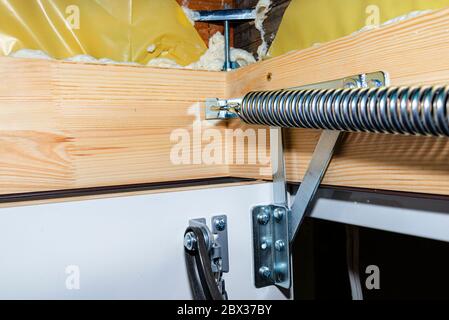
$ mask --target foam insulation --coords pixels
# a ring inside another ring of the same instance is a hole
[[[39,50],[26,49],[22,49],[17,51],[10,54],[9,56],[15,58],[37,59],[48,60],[52,60],[53,58],[43,51]]]
[[[82,55],[77,55],[63,60],[66,61],[84,63],[106,64],[123,65],[132,65],[137,66],[141,64],[131,62],[125,62],[115,61],[111,59],[107,58],[103,58],[97,59],[89,55],[81,54]],[[51,60],[55,60],[46,53],[40,50],[22,49],[13,53],[8,56],[15,58],[32,59]]]
[[[256,6],[255,10],[256,14],[255,25],[256,29],[260,32],[262,42],[260,46],[258,47],[257,51],[258,59],[260,60],[267,56],[268,50],[268,45],[266,41],[266,33],[264,27],[264,23],[266,19],[271,8],[272,0],[259,0]]]
[[[125,62],[115,61],[111,59],[107,58],[103,58],[97,59],[89,55],[76,55],[76,56],[65,59],[65,61],[75,62],[88,63],[104,64],[119,65],[132,65],[136,66],[140,65],[140,64],[132,62]]]
[[[146,66],[168,68],[182,68],[198,70],[221,71],[224,65],[225,60],[224,53],[225,50],[224,37],[221,33],[217,33],[209,40],[209,49],[201,56],[199,60],[183,67],[174,60],[167,58],[158,58],[150,60]],[[65,61],[85,63],[108,64],[133,65],[141,65],[141,64],[130,62],[121,62],[106,58],[102,58],[98,59],[89,55],[83,54],[64,59]],[[231,60],[236,62],[241,66],[245,66],[256,62],[256,61],[253,55],[245,50],[232,48],[231,51]],[[20,58],[29,58],[51,60],[49,59],[54,59],[44,52],[39,50],[22,49],[10,55],[11,57]]]
[[[368,25],[359,30],[352,34],[355,35],[372,30],[389,26],[398,23],[405,21],[433,12],[433,10],[421,10],[419,11],[413,11],[409,13],[396,17],[383,23],[379,25]]]
[[[147,52],[152,53],[154,53],[156,49],[156,45],[152,44],[147,47]]]
[[[156,58],[151,60],[150,60],[147,66],[153,67],[168,68],[173,68],[180,69],[184,67],[180,65],[175,61],[171,59],[165,58]]]
[[[187,18],[193,26],[194,24],[195,26],[195,22],[199,17],[199,13],[191,9],[190,9],[186,6],[182,6],[183,11]]]
[[[213,71],[222,71],[225,61],[225,41],[224,36],[218,32],[209,39],[209,48],[199,60],[189,65],[185,66],[186,69],[204,70]],[[231,60],[236,62],[241,66],[245,66],[256,62],[254,56],[250,53],[244,50],[240,49],[231,48]],[[170,61],[170,59],[164,58],[158,58],[151,60],[148,64],[148,66],[158,67],[181,68],[181,66],[174,61]]]

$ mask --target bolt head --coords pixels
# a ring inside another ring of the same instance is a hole
[[[277,221],[279,222],[280,221],[284,218],[285,212],[286,211],[282,208],[276,208],[273,213],[274,216],[276,220]]]
[[[376,79],[372,79],[370,82],[370,84],[372,87],[376,87],[377,88],[382,87],[382,83],[381,81]]]
[[[196,250],[197,240],[197,239],[194,233],[192,232],[187,232],[189,233],[185,234],[184,241],[184,246],[188,251],[192,251]]]
[[[275,243],[275,249],[279,252],[283,251],[285,248],[285,242],[282,240],[277,240]]]
[[[259,223],[259,224],[263,225],[267,225],[270,220],[270,215],[269,210],[268,208],[264,208],[257,216],[257,219]]]
[[[259,275],[265,279],[270,279],[271,275],[271,271],[268,267],[264,266],[259,269]]]
[[[216,218],[214,222],[216,230],[219,231],[224,231],[226,228],[226,220],[223,218]]]
[[[261,250],[263,250],[263,251],[268,249],[269,247],[270,249],[270,240],[269,240],[265,238],[263,238],[260,245]]]
[[[357,88],[358,85],[357,82],[356,82],[352,80],[350,81],[349,81],[344,84],[344,88],[347,89],[352,89]]]

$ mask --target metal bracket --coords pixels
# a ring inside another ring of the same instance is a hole
[[[232,112],[232,100],[222,100],[215,98],[207,98],[206,101],[206,120],[224,120],[231,119],[239,117],[237,114]]]
[[[291,271],[289,247],[294,240],[309,207],[324,176],[332,157],[341,133],[337,131],[324,131],[315,150],[304,179],[290,209],[287,202],[286,181],[282,137],[282,129],[277,128],[271,130],[271,149],[273,172],[273,195],[274,205],[267,205],[257,206],[252,209],[252,214],[254,253],[255,286],[259,288],[274,285],[287,289],[291,288]],[[387,75],[381,71],[375,73],[363,74],[327,82],[292,88],[293,89],[324,89],[370,87],[381,87],[389,84]]]
[[[288,221],[289,211],[286,206],[270,205],[265,206],[257,206],[252,209],[253,229],[254,261],[255,285],[258,288],[264,287],[272,285],[277,285],[283,288],[289,288],[291,285],[290,273],[288,231]]]
[[[217,272],[229,273],[229,263],[228,240],[228,231],[227,215],[212,216],[211,223],[211,229],[207,227],[206,219],[203,218],[190,220],[189,223],[190,226],[196,226],[201,228],[205,237],[208,249],[209,249],[213,272]]]

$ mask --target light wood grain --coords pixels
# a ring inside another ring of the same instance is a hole
[[[206,164],[174,165],[170,160],[170,151],[175,143],[169,139],[173,130],[184,128],[191,133],[193,123],[197,117],[193,111],[203,114],[202,102],[209,97],[238,97],[252,90],[264,90],[284,88],[330,80],[360,73],[382,70],[389,72],[393,85],[432,84],[449,83],[449,10],[443,10],[382,29],[344,38],[318,47],[291,53],[229,73],[160,69],[140,67],[85,64],[0,58],[0,194],[8,194],[186,180],[228,176],[267,179],[271,177],[261,173],[267,165]],[[347,134],[336,153],[324,181],[328,185],[449,195],[449,139],[361,134]],[[301,181],[320,133],[312,130],[291,130],[287,132],[286,151],[288,180]],[[248,128],[238,121],[208,124],[222,132],[226,129]],[[198,147],[192,148],[192,153],[201,151]]]
[[[449,84],[449,10],[445,9],[421,17],[384,28],[341,39],[313,48],[284,55],[234,72],[228,75],[228,85],[227,96],[238,97],[252,90],[267,90],[285,88],[331,80],[365,72],[386,71],[390,74],[392,85],[406,85]],[[449,195],[449,139],[366,134],[346,134],[343,142],[338,149],[324,180],[326,185],[427,193]],[[309,162],[320,132],[312,130],[288,130],[286,134],[286,161],[288,180],[297,182],[301,181]],[[232,176],[259,178],[268,178],[260,173],[261,165],[233,165],[230,172]],[[232,122],[231,127],[242,127],[239,122]],[[269,73],[272,81],[266,80]]]
[[[122,66],[112,66],[0,58],[0,194],[25,193],[29,192],[183,180],[228,176],[228,167],[224,165],[174,165],[170,160],[170,151],[175,143],[169,140],[173,130],[184,128],[190,133],[197,114],[201,115],[201,103],[206,97],[224,96],[225,84],[225,75],[221,73]],[[224,124],[217,128],[223,130]]]

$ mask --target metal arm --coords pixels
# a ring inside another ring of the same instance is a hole
[[[210,119],[239,117],[242,121],[251,124],[271,126],[271,148],[273,172],[273,191],[274,205],[257,206],[252,210],[255,278],[256,287],[275,285],[288,289],[291,284],[289,246],[294,240],[328,167],[342,131],[370,131],[386,133],[430,134],[445,135],[444,126],[448,124],[443,101],[449,96],[449,91],[438,88],[381,88],[389,83],[385,73],[379,72],[371,74],[365,74],[329,82],[293,89],[262,92],[250,92],[242,98],[227,100],[208,100],[206,106],[206,117]],[[282,132],[282,128],[303,128],[324,129],[302,183],[290,209],[285,198],[285,175],[282,140]],[[417,115],[428,124],[417,127]],[[435,114],[434,123],[428,114]],[[404,125],[401,127],[395,127],[396,122]],[[412,106],[411,112],[407,114],[408,106]],[[409,125],[412,120],[415,126]]]

